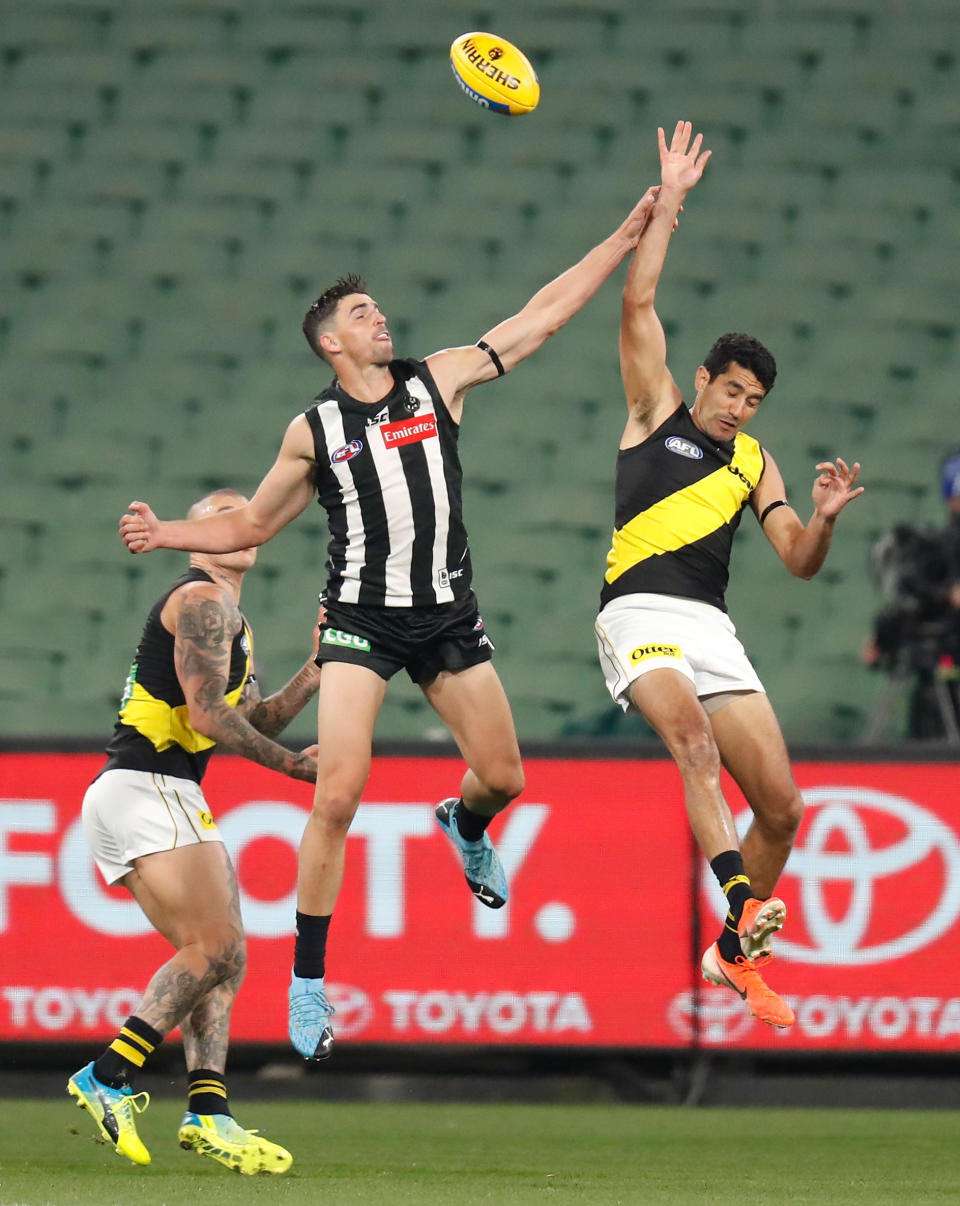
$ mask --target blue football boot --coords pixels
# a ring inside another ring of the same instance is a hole
[[[460,802],[457,798],[449,798],[440,802],[435,809],[436,818],[442,829],[449,837],[461,858],[466,880],[476,899],[486,906],[494,909],[501,908],[508,900],[508,887],[503,869],[493,844],[485,832],[479,841],[466,841],[459,831],[454,814]]]
[[[290,1040],[297,1051],[307,1060],[320,1060],[328,1058],[332,1054],[334,1035],[329,1022],[335,1011],[325,994],[323,978],[303,978],[293,975],[288,993],[289,1010],[288,1019],[288,1029]]]

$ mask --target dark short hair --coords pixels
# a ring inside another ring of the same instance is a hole
[[[712,382],[734,362],[751,372],[759,381],[767,394],[773,387],[777,373],[776,361],[768,349],[758,340],[744,333],[726,333],[716,340],[703,362]]]
[[[323,359],[328,359],[321,347],[319,340],[326,322],[334,312],[340,300],[349,295],[359,293],[367,293],[367,287],[363,278],[356,274],[346,274],[322,292],[307,310],[302,323],[302,329],[309,345],[314,352]]]

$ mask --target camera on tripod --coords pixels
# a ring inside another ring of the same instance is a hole
[[[875,621],[876,666],[881,669],[895,669],[931,673],[947,661],[960,661],[960,619],[950,600],[953,571],[944,547],[943,533],[936,531],[922,531],[906,525],[897,525],[876,543],[870,557],[870,573],[887,601]]]

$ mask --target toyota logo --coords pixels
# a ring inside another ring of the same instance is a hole
[[[798,844],[794,846],[778,887],[788,901],[787,937],[776,938],[775,953],[785,959],[814,964],[854,966],[899,959],[937,941],[960,916],[960,846],[954,833],[937,816],[906,798],[862,787],[838,786],[807,789],[802,793],[808,813]],[[737,818],[737,832],[745,833],[753,815],[747,810]],[[718,917],[724,913],[723,903],[717,904]]]
[[[744,1037],[752,1028],[754,1019],[737,997],[729,991],[697,990],[696,997],[696,1007],[700,1040],[705,1043],[714,1044],[732,1043]],[[685,989],[675,996],[668,1007],[668,1020],[675,1033],[687,1044],[694,1039],[694,992]]]
[[[326,986],[326,994],[335,1011],[332,1027],[336,1038],[350,1038],[363,1031],[373,1018],[374,1010],[368,995],[361,989],[354,986],[334,983]]]

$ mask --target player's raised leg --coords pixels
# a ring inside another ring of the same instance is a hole
[[[772,896],[791,849],[803,814],[803,801],[792,774],[787,750],[777,718],[766,693],[756,692],[735,698],[709,717],[723,763],[739,786],[754,813],[754,819],[740,844],[745,866],[755,891],[762,897]]]
[[[332,1053],[333,1031],[330,1020],[334,1012],[324,988],[327,935],[343,876],[346,838],[369,774],[374,725],[385,695],[386,681],[367,667],[345,662],[325,662],[318,698],[318,773],[313,806],[302,837],[299,855],[295,956],[289,995],[288,1030],[293,1047],[307,1059],[325,1059]]]
[[[468,766],[462,780],[460,796],[442,800],[436,810],[437,819],[454,846],[462,862],[465,878],[477,901],[496,909],[507,903],[508,887],[500,860],[486,830],[491,820],[523,790],[524,774],[510,706],[497,673],[489,661],[455,671],[444,671],[421,687],[430,703],[450,730]]]
[[[758,1018],[776,1026],[790,1025],[794,1019],[791,1009],[764,983],[754,962],[769,934],[782,923],[782,902],[758,898],[747,875],[732,815],[724,797],[720,781],[721,759],[709,718],[698,698],[692,680],[679,670],[660,668],[645,672],[630,685],[631,700],[663,740],[678,767],[683,783],[686,809],[693,833],[727,899],[728,911],[721,935],[705,954],[700,967],[707,980],[734,989]]]

